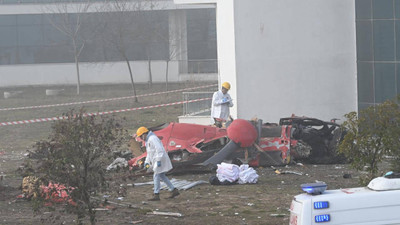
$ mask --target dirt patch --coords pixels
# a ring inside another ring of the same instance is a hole
[[[125,177],[123,173],[109,174],[114,178],[111,182],[114,192],[102,193],[99,198],[107,195],[109,201],[124,205],[132,205],[134,208],[111,204],[113,209],[97,212],[98,224],[128,224],[136,222],[140,224],[288,224],[289,213],[288,209],[293,196],[301,193],[300,184],[318,181],[325,181],[328,185],[328,189],[344,188],[357,186],[358,177],[359,173],[349,169],[348,165],[307,165],[303,166],[293,165],[288,167],[276,168],[282,171],[288,170],[303,173],[303,175],[289,174],[276,174],[272,168],[255,168],[260,177],[257,184],[227,185],[229,186],[202,184],[184,191],[175,199],[165,199],[168,195],[168,191],[161,191],[161,202],[151,202],[146,200],[152,195],[152,185],[136,186],[130,186],[130,184],[152,181],[152,176],[146,176],[125,180],[117,177]],[[74,215],[69,215],[62,211],[62,207],[54,207],[33,215],[30,201],[16,201],[16,195],[20,193],[15,187],[2,187],[2,199],[0,219],[1,224],[34,224],[38,223],[47,224],[73,224],[75,219]],[[168,175],[172,178],[194,181],[201,180],[207,180],[214,173]],[[146,214],[153,211],[181,213],[182,217],[151,215]],[[124,191],[115,191],[123,187]],[[350,174],[352,178],[344,178]],[[29,220],[26,215],[31,215]]]

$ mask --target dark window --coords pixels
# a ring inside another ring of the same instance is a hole
[[[394,14],[395,12],[395,17],[396,19],[400,19],[400,0],[395,0],[395,10]]]
[[[400,95],[400,64],[398,63],[396,63],[396,74],[397,72],[396,77],[396,87],[397,95]]]
[[[36,15],[24,14],[22,15],[17,15],[17,24],[20,25],[39,25],[43,24],[42,17],[42,15]]]
[[[187,10],[187,32],[188,54],[188,60],[207,59],[215,59],[217,58],[216,45],[216,30],[215,17],[216,17],[214,9],[209,9],[205,10]]]
[[[45,46],[37,49],[35,53],[35,63],[59,63],[61,62],[70,63],[74,62],[74,56],[71,50],[70,46],[64,45],[58,45],[56,46]]]
[[[18,26],[18,45],[21,46],[43,46],[43,30],[41,25],[31,25],[29,26]]]
[[[372,0],[357,0],[355,1],[356,9],[356,19],[371,19],[372,17],[371,4],[372,6]]]
[[[16,64],[16,58],[17,48],[15,47],[0,47],[0,65],[5,65]]]
[[[372,0],[373,6],[373,18],[376,19],[390,19],[394,18],[393,15],[393,8],[394,4],[393,0]]]
[[[395,69],[395,64],[393,63],[375,63],[375,98],[377,103],[381,103],[385,101],[385,100],[392,99],[396,96],[396,90]]]
[[[372,33],[372,22],[370,21],[357,21],[356,31],[357,45],[357,57],[358,61],[372,61],[373,59],[373,54]]]
[[[0,26],[0,47],[13,47],[17,46],[17,31],[15,26]]]
[[[359,62],[357,66],[358,76],[358,101],[361,103],[373,103],[374,101],[374,88],[373,67],[373,63],[369,63]]]
[[[0,26],[15,26],[17,20],[15,15],[0,15]]]
[[[150,11],[125,13],[122,19],[120,13],[110,13],[107,17],[104,13],[68,14],[66,19],[74,27],[78,17],[82,20],[81,31],[77,37],[78,44],[86,43],[79,58],[80,62],[122,61],[123,57],[115,44],[109,42],[108,39],[117,40],[119,36],[117,32],[119,26],[123,28],[123,48],[129,60],[164,60],[175,57],[170,55],[169,42],[169,11]],[[65,23],[65,17],[57,14],[26,14],[22,15],[0,15],[0,65],[9,64],[54,63],[69,63],[74,62],[74,57],[71,37],[59,30]],[[188,45],[194,47],[194,53],[189,53],[193,59],[216,59],[215,10],[201,9],[202,10],[188,10],[187,16],[192,19],[188,22]],[[47,0],[26,0],[33,2],[42,2]],[[66,31],[71,34],[72,29]],[[0,0],[3,3],[8,0]],[[9,0],[8,3],[13,3]]]
[[[374,52],[375,60],[378,61],[394,61],[394,55],[395,51],[394,44],[394,26],[393,21],[389,20],[377,20],[373,22],[374,48]]]
[[[396,61],[398,61],[400,57],[400,21],[395,21],[396,38]]]

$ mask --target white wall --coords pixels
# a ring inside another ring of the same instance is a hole
[[[346,113],[357,110],[356,44],[355,33],[355,6],[353,0],[340,1],[336,0],[254,0],[250,1],[236,0],[222,0],[217,2],[218,45],[225,42],[235,41],[235,50],[218,47],[218,55],[220,60],[231,57],[232,52],[236,51],[236,59],[228,62],[236,61],[236,65],[228,65],[220,64],[220,75],[222,81],[235,80],[235,73],[225,67],[236,68],[236,83],[232,86],[236,89],[237,107],[237,114],[239,118],[249,119],[255,116],[265,121],[278,122],[279,118],[289,116],[293,113],[297,115],[315,117],[328,120],[334,117],[341,118]],[[219,14],[225,10],[232,10],[229,2],[234,2],[234,27],[235,37],[229,37],[222,28],[226,26],[231,30],[231,23]]]
[[[59,85],[76,84],[77,79],[76,77],[75,64],[71,63],[65,64],[36,64],[5,66],[0,66],[0,87],[12,86],[35,85],[44,85],[57,84]],[[104,83],[130,83],[129,71],[125,62],[117,62],[115,63],[104,63],[100,64],[80,63],[81,84]],[[169,66],[169,82],[176,82],[185,81],[191,78],[198,80],[216,80],[216,75],[208,74],[204,77],[203,74],[189,76],[184,74],[180,75],[179,74],[177,61],[170,61]],[[148,82],[149,78],[148,67],[148,61],[132,61],[131,65],[134,77],[134,81],[140,83]],[[166,61],[151,61],[153,82],[165,82]]]
[[[237,70],[236,72],[237,62],[236,64],[237,53],[235,47],[235,27],[234,20],[235,22],[234,7],[233,0],[218,0],[216,6],[217,46],[218,57],[219,79],[219,87],[224,82],[228,82],[231,84],[231,88],[229,92],[233,100],[234,106],[230,110],[231,116],[234,118],[238,118],[237,75]]]

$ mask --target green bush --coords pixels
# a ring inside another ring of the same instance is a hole
[[[397,170],[399,169],[398,161],[400,154],[399,150],[400,144],[399,138],[400,136],[400,113],[399,106],[395,101],[389,100],[376,106],[371,106],[360,111],[358,116],[356,112],[351,112],[345,115],[347,120],[342,125],[345,130],[346,128],[347,133],[339,146],[339,151],[345,154],[345,155],[350,161],[352,167],[358,170],[367,170],[367,175],[360,177],[360,183],[364,185],[368,183],[372,179],[377,176],[379,170],[378,166],[383,160],[385,156],[392,156],[391,165],[392,169]]]

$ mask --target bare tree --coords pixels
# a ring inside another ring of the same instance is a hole
[[[169,27],[168,31],[168,35],[165,35],[165,30],[164,24],[160,23],[156,24],[153,28],[151,34],[155,36],[155,40],[156,38],[168,46],[168,53],[166,56],[166,66],[165,75],[166,89],[168,92],[169,76],[169,65],[172,60],[187,60],[187,37],[186,20],[181,20],[180,17],[186,18],[185,14],[185,11],[171,11],[168,15]],[[163,21],[159,19],[158,21]]]
[[[131,26],[137,16],[141,14],[142,10],[146,7],[148,1],[141,0],[127,1],[113,0],[109,0],[96,10],[104,16],[102,16],[105,29],[102,36],[104,39],[106,44],[110,44],[116,50],[126,63],[129,72],[131,83],[132,90],[135,97],[135,102],[138,102],[133,74],[132,67],[127,52],[130,43],[129,38],[132,38],[135,32],[135,26]]]
[[[71,41],[71,46],[74,57],[77,79],[77,95],[81,94],[80,93],[80,81],[79,58],[81,53],[85,46],[87,38],[82,35],[82,27],[83,21],[91,5],[91,0],[82,1],[81,3],[74,3],[60,2],[56,0],[52,0],[54,1],[42,8],[42,9],[51,25],[68,37]]]
[[[150,22],[148,21],[150,12],[159,7],[157,2],[150,0],[135,0],[129,1],[113,0],[109,0],[100,7],[95,10],[102,14],[103,22],[105,28],[102,37],[104,38],[106,45],[109,45],[118,52],[120,56],[126,63],[129,73],[133,92],[135,96],[135,102],[137,102],[135,85],[132,66],[130,62],[134,56],[128,54],[127,50],[134,48],[138,49],[139,48],[144,50],[141,52],[147,55],[149,74],[149,84],[151,85],[152,81],[150,49],[148,46],[149,40],[151,40],[153,30]]]
[[[146,10],[139,18],[137,30],[139,31],[135,33],[135,37],[144,45],[145,49],[146,58],[148,62],[148,72],[149,76],[148,87],[151,88],[153,83],[152,74],[152,63],[154,50],[157,48],[157,42],[164,41],[168,36],[167,32],[163,32],[162,33],[163,28],[166,31],[168,30],[168,19],[166,20],[163,16],[164,14],[160,11],[166,8],[166,5],[165,5],[159,1],[146,0],[147,4],[145,8]],[[158,10],[160,13],[153,13]],[[160,50],[158,49],[155,51],[160,52]]]

